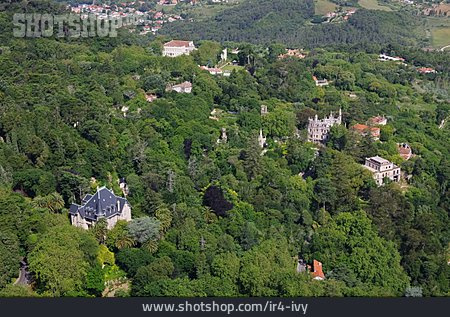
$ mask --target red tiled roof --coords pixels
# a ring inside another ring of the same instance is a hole
[[[421,67],[417,69],[419,70],[418,71],[421,73],[429,73],[434,72],[436,71],[432,68],[426,67]]]
[[[380,128],[372,127],[366,126],[368,125],[360,124],[356,124],[351,128],[359,133],[365,133],[365,132],[370,130],[372,136],[379,136],[380,134]]]
[[[312,274],[314,278],[326,279],[322,269],[322,263],[316,260],[313,260],[313,269]]]
[[[408,160],[412,155],[412,150],[410,146],[404,143],[402,144],[398,144],[397,148],[400,155],[403,159]]]
[[[188,41],[173,40],[169,42],[164,44],[165,47],[189,47],[191,42],[189,41]]]

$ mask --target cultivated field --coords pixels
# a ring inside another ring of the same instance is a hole
[[[392,9],[386,6],[380,5],[377,0],[359,0],[358,3],[364,8],[372,10],[377,10],[392,11]]]
[[[432,43],[434,47],[440,48],[450,44],[450,27],[439,27],[441,28],[436,28],[432,29],[431,34],[432,32]]]
[[[324,15],[329,12],[333,12],[336,9],[337,5],[327,0],[316,0],[315,3],[315,14],[318,15]]]

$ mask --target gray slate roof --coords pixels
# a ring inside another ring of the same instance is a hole
[[[109,218],[122,213],[123,207],[127,204],[129,205],[128,201],[124,198],[117,196],[110,190],[104,187],[98,189],[94,195],[87,194],[82,201],[82,205],[74,204],[71,205],[69,211],[70,214],[76,214],[78,213],[84,218],[90,219],[95,221],[99,218]]]

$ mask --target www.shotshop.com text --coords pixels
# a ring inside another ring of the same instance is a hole
[[[235,312],[295,312],[305,315],[308,308],[308,304],[296,303],[292,301],[286,303],[280,302],[267,301],[264,303],[218,303],[214,301],[205,303],[204,302],[196,303],[190,303],[188,300],[183,303],[174,304],[170,303],[160,303],[142,304],[143,310],[145,312],[225,312],[228,314]]]

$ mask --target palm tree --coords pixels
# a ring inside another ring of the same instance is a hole
[[[124,234],[117,238],[115,245],[118,249],[129,248],[135,245],[135,242],[132,237],[131,238],[128,234]]]
[[[155,240],[149,240],[143,244],[143,247],[149,251],[151,253],[153,253],[157,251],[158,247],[158,242]]]
[[[64,207],[64,200],[60,194],[56,192],[53,193],[47,196],[48,198],[48,208],[53,212],[57,212],[61,211]]]
[[[32,203],[35,208],[44,208],[49,210],[54,213],[61,211],[64,207],[64,201],[61,195],[60,194],[55,192],[50,194],[46,196],[38,196],[34,198]]]
[[[160,221],[160,230],[162,233],[166,232],[169,228],[172,222],[172,216],[171,211],[167,208],[163,207],[165,208],[159,208],[157,209],[155,214],[156,218]]]
[[[92,228],[95,237],[100,244],[104,244],[105,242],[108,231],[107,226],[107,220],[104,218],[100,218],[93,228],[93,230]]]

